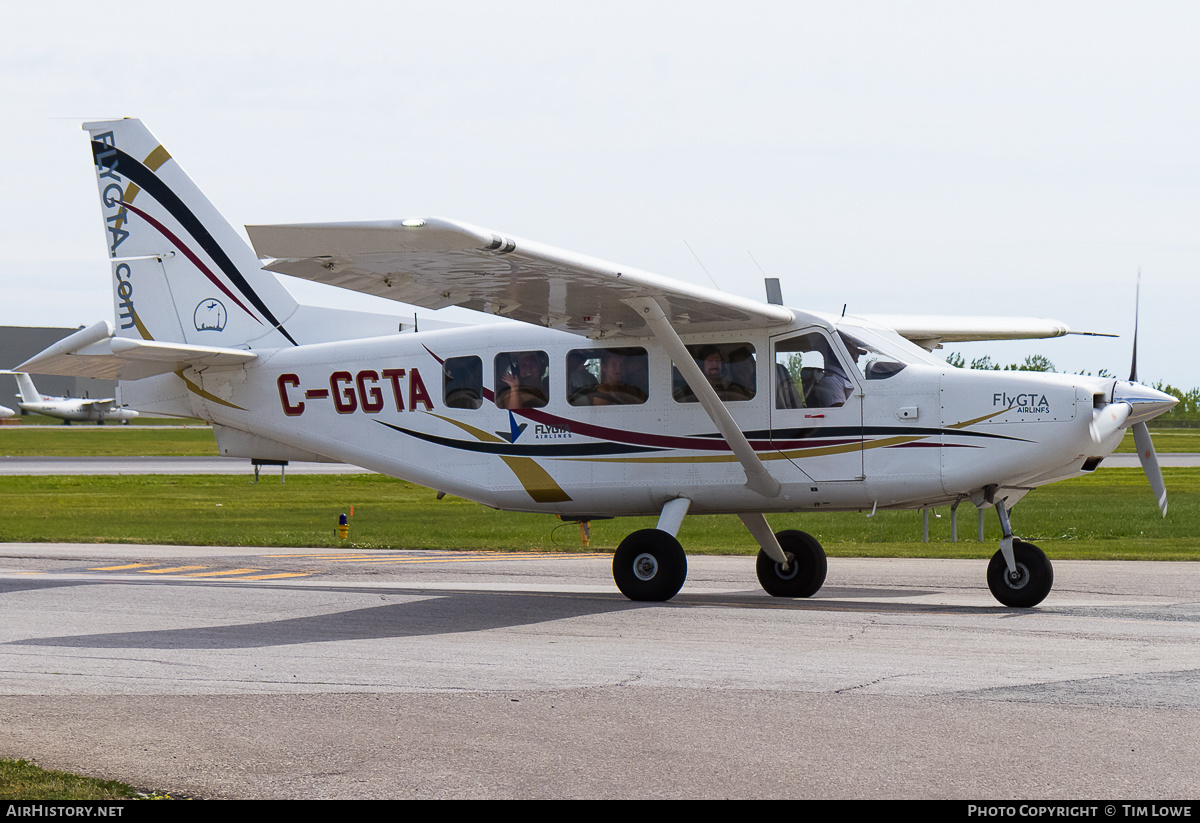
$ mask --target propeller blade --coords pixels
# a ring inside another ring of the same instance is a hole
[[[1093,420],[1089,428],[1090,435],[1095,444],[1099,444],[1114,434],[1126,421],[1132,410],[1131,405],[1126,402],[1113,402],[1093,411]]]
[[[1156,497],[1163,516],[1166,516],[1168,505],[1165,485],[1147,424],[1142,422],[1134,425],[1133,430],[1140,463]]]
[[[1137,382],[1137,350],[1138,328],[1140,301],[1140,283],[1141,273],[1139,269],[1135,294],[1135,324],[1133,336],[1131,367],[1129,381],[1132,383]]]

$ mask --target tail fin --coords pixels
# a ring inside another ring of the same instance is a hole
[[[245,344],[268,347],[299,345],[284,325],[295,314],[297,303],[273,274],[264,271],[254,253],[139,120],[129,119],[83,124],[90,135],[112,267],[117,336],[198,345],[233,347]]]
[[[29,374],[21,372],[9,371],[17,380],[20,397],[23,403],[39,403],[43,401],[42,397],[38,392]]]

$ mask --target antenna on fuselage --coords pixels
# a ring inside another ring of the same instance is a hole
[[[684,239],[685,244],[702,269],[709,278],[713,285],[718,291],[722,291],[716,281],[687,241]]]
[[[768,303],[774,305],[783,305],[780,283],[778,278],[767,277],[765,271],[751,252],[747,250],[748,255],[763,275]]]

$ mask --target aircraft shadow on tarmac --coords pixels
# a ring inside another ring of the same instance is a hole
[[[108,649],[227,649],[258,648],[333,641],[413,637],[488,630],[639,609],[663,609],[728,607],[834,611],[900,611],[910,613],[995,613],[1013,611],[990,605],[982,607],[880,602],[886,597],[910,597],[924,593],[910,589],[901,590],[830,587],[823,597],[797,600],[765,597],[756,590],[746,592],[681,594],[669,604],[632,602],[616,596],[574,593],[488,592],[443,590],[435,591],[399,588],[372,591],[382,596],[416,597],[410,601],[303,617],[268,620],[237,624],[171,629],[93,633],[12,641],[6,645]],[[5,582],[0,588],[0,593],[52,587],[55,583],[36,581]],[[56,585],[89,585],[85,583],[66,582]]]
[[[556,595],[465,592],[435,593],[408,590],[387,593],[422,597],[412,601],[303,617],[219,626],[88,634],[13,641],[10,645],[120,649],[233,649],[269,647],[320,642],[411,637],[489,630],[648,607],[622,599]]]
[[[95,585],[89,581],[51,580],[29,578],[27,579],[18,579],[0,580],[0,596],[21,592],[68,587]]]

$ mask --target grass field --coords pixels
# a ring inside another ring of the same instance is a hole
[[[547,515],[504,513],[457,498],[436,499],[433,491],[384,476],[368,475],[303,475],[251,484],[245,476],[116,476],[0,477],[0,542],[91,542],[269,547],[335,547],[416,549],[581,550],[578,527]],[[1171,500],[1170,517],[1162,519],[1140,469],[1115,468],[1034,491],[1013,510],[1014,530],[1058,558],[1200,560],[1200,469],[1166,469],[1164,473]],[[920,512],[880,512],[869,520],[864,513],[822,513],[770,516],[773,528],[798,528],[815,534],[832,556],[895,556],[988,557],[994,552],[1000,529],[994,512],[985,512],[985,544],[976,543],[976,509],[967,503],[959,507],[959,543],[949,543],[949,509],[940,509],[941,518],[931,518],[931,543],[922,545]],[[731,516],[688,516],[678,537],[691,553],[752,553],[757,549],[737,517]],[[591,549],[612,550],[631,530],[654,526],[655,518],[625,518],[592,522]],[[335,537],[338,515],[353,508],[348,541]]]
[[[184,428],[179,421],[172,421],[173,426],[157,425],[152,426],[38,425],[0,426],[0,456],[26,457],[35,456],[61,457],[80,456],[216,456],[217,449],[211,428],[192,421]]]
[[[438,502],[431,490],[379,475],[291,475],[283,485],[272,476],[257,485],[249,482],[249,467],[243,476],[121,476],[0,477],[0,542],[111,542],[153,544],[520,550],[571,550],[581,548],[578,527],[548,515],[507,514],[452,497]],[[1030,494],[1013,512],[1016,533],[1039,544],[1054,557],[1121,559],[1200,559],[1200,469],[1164,469],[1170,501],[1170,517],[1162,520],[1140,469],[1103,468],[1095,474],[1042,488]],[[869,520],[864,513],[772,515],[773,528],[800,528],[817,536],[831,555],[981,557],[992,554],[1000,532],[995,514],[985,512],[985,544],[976,543],[976,509],[964,503],[959,509],[959,543],[949,543],[949,509],[942,508],[931,522],[931,544],[922,544],[920,512],[881,512]],[[177,428],[124,426],[0,426],[0,455],[27,456],[216,455],[212,430],[195,425]],[[686,519],[679,536],[688,552],[751,553],[755,544],[734,516],[693,516]],[[592,523],[591,548],[611,551],[632,530],[653,526],[655,518],[626,518]],[[1159,451],[1200,452],[1200,431],[1162,429],[1154,434]],[[354,508],[349,542],[336,538],[337,516]]]
[[[115,781],[102,780],[63,772],[43,769],[35,764],[22,759],[18,760],[2,759],[0,763],[0,800],[25,802],[53,800],[62,801],[99,801],[141,799],[152,800],[175,799],[170,795],[160,792],[143,793],[126,784]],[[17,810],[11,810],[9,814],[18,814]]]

